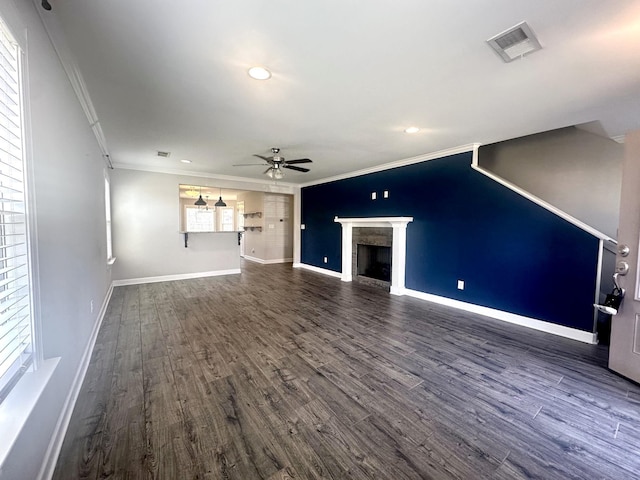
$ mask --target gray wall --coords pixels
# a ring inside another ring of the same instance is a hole
[[[264,237],[262,233],[255,230],[247,230],[243,235],[244,247],[244,253],[245,257],[251,257],[261,259],[265,259],[265,250]],[[244,210],[245,214],[260,212],[264,215],[264,197],[262,192],[243,192],[238,195],[238,201],[244,201]],[[254,226],[262,226],[264,232],[264,217],[250,216],[246,216],[244,220],[245,227]]]
[[[2,467],[1,479],[36,479],[73,382],[111,282],[110,271],[106,261],[106,247],[103,174],[104,166],[100,151],[83,112],[45,32],[33,2],[0,0],[0,13],[17,35],[24,35],[25,28],[28,39],[27,62],[30,123],[27,128],[33,177],[32,193],[35,197],[34,218],[38,233],[33,239],[37,248],[39,302],[35,299],[41,322],[41,341],[44,358],[60,357],[59,364]],[[89,309],[93,299],[95,307],[93,313]],[[0,433],[0,442],[6,440]]]
[[[160,173],[121,169],[111,171],[112,185],[114,254],[117,259],[113,271],[113,280],[126,280],[150,277],[230,270],[240,268],[239,248],[236,233],[211,233],[189,234],[189,248],[184,248],[184,237],[180,232],[180,213],[179,184],[206,185],[202,178]]]
[[[293,260],[293,216],[292,212],[293,204],[293,197],[289,195],[265,194],[264,203],[264,221],[263,240],[266,244],[264,260]]]
[[[269,262],[286,261],[293,260],[293,206],[294,200],[292,195],[256,192],[242,192],[237,199],[245,202],[245,213],[261,212],[262,217],[245,217],[245,226],[261,226],[263,231],[247,230],[244,236],[245,247],[244,251],[245,257],[251,257]]]
[[[624,147],[612,140],[572,127],[570,127],[480,147],[478,162],[480,166],[494,173],[613,238],[617,237],[619,205]]]

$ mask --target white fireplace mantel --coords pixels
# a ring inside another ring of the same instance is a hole
[[[405,287],[406,252],[406,228],[408,223],[413,221],[413,217],[379,217],[357,218],[343,218],[335,217],[334,221],[342,225],[342,263],[341,280],[345,282],[352,282],[352,253],[353,227],[386,228],[390,227],[393,229],[391,275],[391,282],[390,293],[396,295],[404,295]]]

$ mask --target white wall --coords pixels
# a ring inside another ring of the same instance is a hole
[[[180,233],[180,211],[179,184],[205,185],[204,179],[195,177],[124,169],[116,169],[111,172],[112,186],[112,219],[114,243],[114,254],[117,258],[112,275],[116,281],[155,277],[234,270],[241,268],[237,234],[232,232],[190,234],[187,249],[184,245],[184,236]]]
[[[28,38],[27,61],[30,122],[30,147],[33,172],[33,193],[35,197],[35,212],[38,276],[40,300],[36,307],[41,319],[41,339],[44,358],[60,357],[60,362],[2,466],[1,479],[36,479],[68,397],[76,385],[74,380],[111,282],[110,270],[106,263],[106,245],[103,182],[104,165],[99,148],[67,77],[49,41],[33,3],[29,1],[0,0],[0,13],[19,36]],[[92,299],[95,307],[92,314],[89,307]]]
[[[618,217],[624,147],[609,139],[572,127],[570,127],[480,147],[478,160],[480,166],[511,182],[554,206],[613,238],[617,238]]]

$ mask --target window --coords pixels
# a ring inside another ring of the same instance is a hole
[[[25,167],[24,163],[21,73],[21,50],[4,24],[0,20],[0,401],[5,397],[11,387],[32,362],[33,345],[30,273],[25,186]]]
[[[221,216],[221,231],[234,231],[234,210],[232,206],[227,208],[220,208]]]
[[[114,261],[112,243],[112,232],[111,211],[110,188],[110,183],[109,178],[105,175],[104,189],[105,201],[105,209],[106,231],[106,239],[107,261],[111,265]]]
[[[186,232],[211,232],[215,231],[215,211],[212,209],[193,206],[185,206],[186,220]]]

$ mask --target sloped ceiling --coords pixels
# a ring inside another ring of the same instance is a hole
[[[287,172],[286,182],[303,183],[471,143],[489,143],[576,124],[598,121],[611,138],[640,127],[640,1],[606,0],[538,0],[530,2],[507,0],[404,0],[395,2],[342,0],[174,0],[50,0],[53,10],[46,12],[35,1],[46,24],[57,24],[88,88],[114,165],[148,169],[176,170],[264,179],[262,167],[232,167],[233,163],[253,163],[252,153],[267,155],[275,145],[287,159],[306,157],[313,159],[310,173]],[[542,50],[506,65],[488,46],[485,40],[525,19],[544,46]],[[260,64],[271,70],[272,78],[263,82],[250,79],[247,69]],[[403,133],[409,125],[422,129],[416,134]],[[156,157],[157,150],[172,152],[169,158]]]

